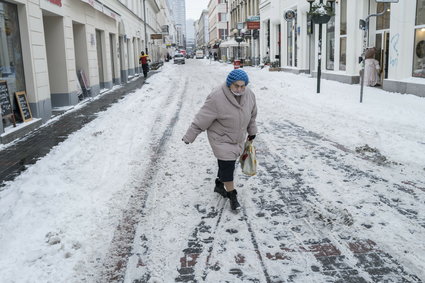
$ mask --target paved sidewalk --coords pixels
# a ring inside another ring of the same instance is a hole
[[[116,102],[128,94],[141,87],[144,83],[145,79],[141,76],[117,89],[104,94],[98,99],[89,102],[80,109],[65,114],[56,121],[46,126],[38,128],[14,144],[1,151],[0,152],[0,187],[4,186],[5,182],[13,180],[17,176],[26,169],[27,165],[34,164],[39,159],[45,156],[55,146],[66,139],[69,135],[83,127],[83,126],[97,117],[96,113],[103,111]]]

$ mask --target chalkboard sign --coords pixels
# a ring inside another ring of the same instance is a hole
[[[9,93],[6,81],[0,81],[0,97],[1,113],[2,117],[7,117],[5,116],[13,114],[12,107],[10,100]]]
[[[17,92],[15,93],[18,104],[22,118],[22,119],[24,122],[28,121],[32,119],[32,116],[30,108],[27,100],[25,91],[20,91],[22,92]]]

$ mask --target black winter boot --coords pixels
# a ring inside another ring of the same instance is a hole
[[[225,189],[223,182],[222,182],[217,178],[216,177],[215,184],[214,192],[219,193],[222,197],[226,198],[227,196],[227,191]]]
[[[230,205],[232,210],[240,210],[240,205],[237,199],[237,192],[238,191],[234,190],[226,193],[230,201]]]

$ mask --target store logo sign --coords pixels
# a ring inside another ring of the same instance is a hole
[[[60,7],[62,7],[62,0],[49,0],[50,3],[57,5]]]

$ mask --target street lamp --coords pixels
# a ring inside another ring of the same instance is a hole
[[[234,33],[236,34],[235,39],[238,44],[238,60],[242,59],[241,58],[240,53],[240,44],[243,40],[244,42],[244,37],[246,30],[244,29],[233,29]]]
[[[323,0],[319,0],[319,3],[315,3],[317,0],[306,0],[310,5],[309,15],[311,20],[314,24],[319,24],[319,28],[318,51],[318,55],[317,78],[317,93],[320,93],[321,66],[322,44],[322,24],[327,24],[333,14],[334,9],[333,5],[336,0],[327,0],[326,5],[323,4]]]

